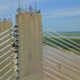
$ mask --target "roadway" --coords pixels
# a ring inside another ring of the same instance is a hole
[[[47,45],[46,45],[44,46],[43,47],[43,60],[44,72],[44,76],[45,80],[80,80],[80,56],[77,55],[72,53],[73,52],[69,52],[69,53],[62,49],[63,50],[61,50],[54,48],[51,47]]]

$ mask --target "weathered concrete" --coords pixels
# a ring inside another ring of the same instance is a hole
[[[16,16],[16,23],[19,27],[19,33],[20,37],[19,35],[20,47],[19,59],[20,61],[20,80],[43,80],[42,77],[42,71],[43,73],[42,68],[42,23],[41,14],[37,13],[33,13],[25,12],[23,13],[18,13]]]

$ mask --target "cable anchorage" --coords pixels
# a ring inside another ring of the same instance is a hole
[[[12,30],[13,41],[12,46],[14,48],[14,52],[16,56],[15,55],[16,63],[15,61],[16,69],[16,80],[19,80],[20,76],[20,68],[19,64],[20,66],[19,57],[19,35],[18,26],[17,25],[15,26],[14,27]]]

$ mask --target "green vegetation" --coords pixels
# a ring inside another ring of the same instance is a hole
[[[73,51],[74,50],[77,51],[78,53],[76,53],[76,54],[80,55],[79,53],[80,53],[80,38],[68,38],[68,39],[71,39],[73,41],[76,42],[77,44],[74,43],[64,38],[58,37],[58,38],[56,38],[54,36],[52,37],[52,36],[46,36],[44,37],[43,43],[47,44],[48,45],[57,48],[59,47],[63,49],[65,49],[69,51]],[[73,44],[71,45],[71,44]],[[64,46],[64,45],[66,45]],[[72,49],[74,49],[72,50]],[[68,34],[68,33],[67,33]],[[65,42],[64,41],[65,41]],[[65,43],[66,42],[66,43]],[[75,47],[74,47],[75,46]]]
[[[80,32],[57,32],[60,34],[64,36],[80,36]],[[52,32],[49,32],[54,35],[56,35]]]
[[[61,35],[66,36],[80,36],[80,32],[59,32]]]

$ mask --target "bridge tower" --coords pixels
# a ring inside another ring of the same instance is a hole
[[[28,10],[21,10],[21,8],[18,12],[16,16],[16,25],[18,26],[19,32],[19,41],[20,45],[19,43],[20,47],[19,50],[19,54],[20,66],[19,64],[20,68],[20,80],[43,80],[42,77],[43,70],[42,59],[42,18],[41,14],[39,10],[33,10],[30,6],[30,9]]]

